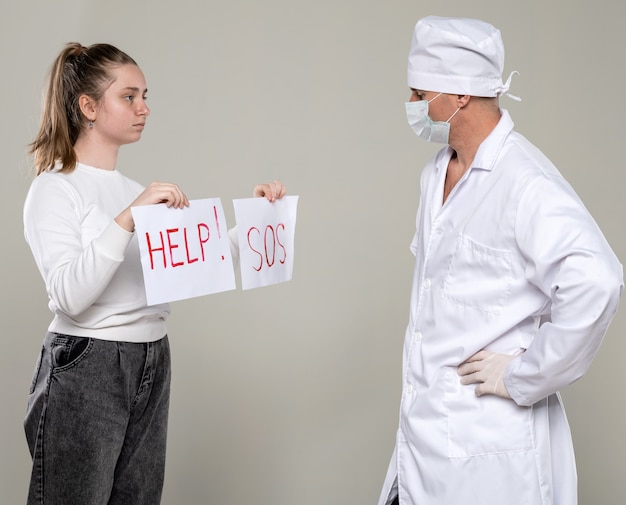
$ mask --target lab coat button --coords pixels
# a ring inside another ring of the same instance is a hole
[[[420,342],[422,339],[422,333],[420,331],[416,331],[414,335],[414,338],[416,342]]]
[[[406,391],[409,395],[413,393],[414,388],[412,384],[408,383],[406,387]]]
[[[429,289],[431,285],[431,283],[430,279],[424,279],[423,284],[424,289]]]

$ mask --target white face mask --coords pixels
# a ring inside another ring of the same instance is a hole
[[[449,131],[450,127],[449,122],[457,113],[460,109],[459,107],[446,122],[434,121],[428,116],[428,104],[432,101],[439,97],[443,93],[440,93],[429,101],[421,100],[406,103],[406,112],[409,125],[418,136],[428,141],[447,144],[449,139]]]

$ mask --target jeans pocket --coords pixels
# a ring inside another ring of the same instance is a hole
[[[41,366],[45,349],[42,345],[36,363],[32,379],[29,390],[29,395],[33,393],[35,389],[41,368]]]
[[[83,337],[57,334],[53,340],[51,346],[51,356],[53,373],[73,367],[85,358],[93,346],[93,340],[88,337]]]

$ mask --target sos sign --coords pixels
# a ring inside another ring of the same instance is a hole
[[[293,270],[294,252],[294,239],[298,196],[285,196],[280,199],[271,203],[264,198],[255,198],[234,200],[240,256],[239,260],[243,290],[291,280]]]
[[[284,245],[281,241],[280,233],[285,231],[285,227],[284,223],[280,223],[275,226],[267,224],[263,233],[256,227],[251,227],[247,233],[247,239],[248,245],[251,251],[258,256],[258,265],[253,266],[254,270],[259,271],[266,266],[269,268],[273,267],[276,261],[283,265],[287,259],[287,251]]]

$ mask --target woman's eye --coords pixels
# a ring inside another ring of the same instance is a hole
[[[124,97],[124,99],[130,102],[134,101],[133,100],[133,96],[132,95],[128,95]]]

